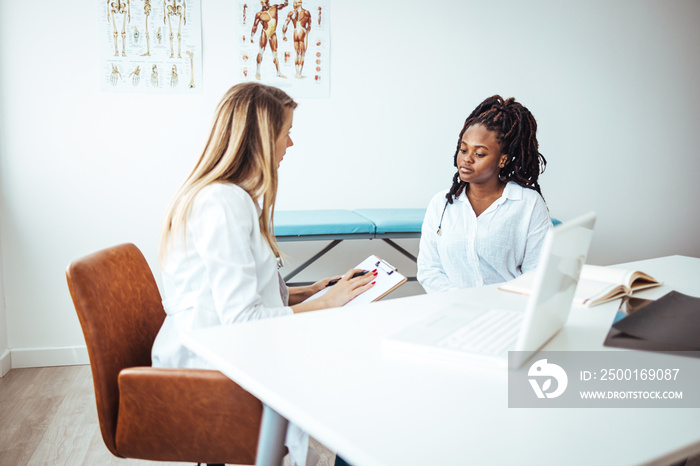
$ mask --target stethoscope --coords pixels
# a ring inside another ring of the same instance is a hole
[[[437,233],[438,236],[441,236],[441,227],[442,223],[449,201],[446,201],[443,210],[440,220],[438,228],[436,233]]]

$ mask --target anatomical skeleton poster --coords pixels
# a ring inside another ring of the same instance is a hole
[[[140,93],[200,93],[202,86],[202,58],[201,9],[200,0],[101,0],[99,4],[100,72],[101,88],[103,92]]]
[[[238,44],[234,47],[237,63],[236,71],[238,81],[255,81],[279,87],[295,98],[310,97],[330,97],[330,0],[293,0],[291,4],[286,0],[238,0],[237,17],[238,32],[237,38]]]

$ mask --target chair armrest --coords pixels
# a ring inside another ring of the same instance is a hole
[[[122,369],[118,378],[120,397],[116,437],[116,446],[120,454],[126,457],[167,461],[214,463],[251,464],[255,462],[256,452],[262,413],[262,403],[220,372],[211,370],[140,367]]]

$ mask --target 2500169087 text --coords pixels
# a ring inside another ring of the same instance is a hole
[[[647,380],[652,381],[674,381],[678,378],[679,369],[602,369],[600,372],[601,375],[599,380],[606,381],[639,380],[643,381]]]

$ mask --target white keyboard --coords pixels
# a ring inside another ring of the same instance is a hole
[[[491,309],[453,332],[438,342],[438,346],[461,351],[477,353],[488,355],[498,355],[511,348],[518,336],[521,325],[523,312]]]

